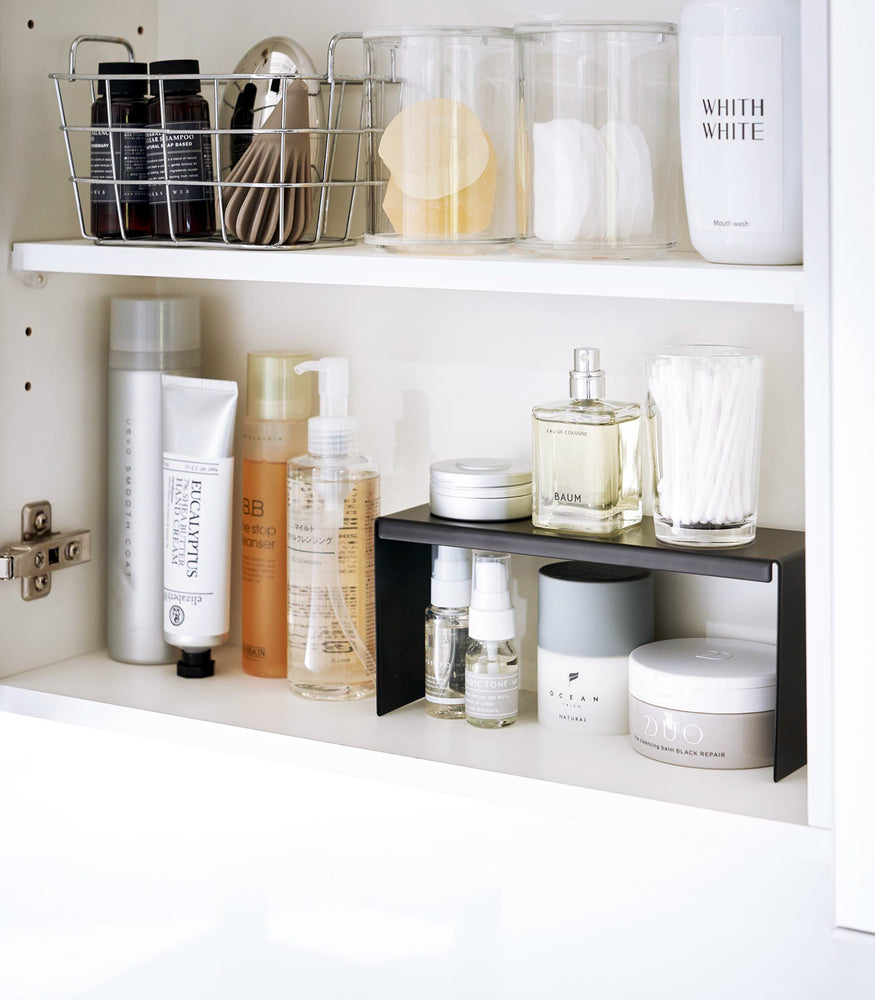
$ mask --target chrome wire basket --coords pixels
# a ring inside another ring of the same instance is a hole
[[[362,39],[359,33],[336,34],[328,44],[325,75],[311,76],[300,73],[206,74],[93,74],[76,72],[77,49],[84,41],[124,46],[130,63],[135,61],[133,46],[124,38],[82,35],[71,44],[68,73],[52,73],[81,235],[97,244],[215,246],[290,250],[339,246],[353,242],[362,235],[366,188],[381,182],[368,179],[367,146],[372,129],[368,128],[363,76],[340,76],[336,71],[336,50],[342,42]],[[209,121],[198,129],[198,139],[208,151],[207,179],[185,178],[185,189],[207,189],[210,196],[197,195],[204,202],[212,201],[215,229],[194,239],[174,230],[173,199],[180,183],[168,166],[168,151],[179,137],[179,126],[170,123],[164,91],[169,79],[198,81],[210,108]],[[300,172],[291,180],[279,165],[273,179],[231,176],[227,152],[231,141],[255,144],[258,135],[278,145],[279,164],[284,164],[302,133],[307,136],[310,155],[302,180]],[[267,85],[282,105],[280,118],[260,127],[234,128],[216,127],[232,99],[249,83]],[[123,82],[141,81],[152,90],[160,108],[160,123],[134,125],[114,124],[114,104]],[[278,222],[266,240],[263,227],[257,240],[237,238],[232,211],[245,198],[269,203]],[[125,222],[125,207],[135,195],[164,210],[169,232],[158,237],[135,233]],[[122,146],[135,132],[138,140],[158,149],[159,170],[134,179],[122,178]],[[286,127],[286,111],[295,85],[305,85],[312,105],[315,94],[325,114],[308,117],[307,128]],[[113,217],[112,235],[96,232],[92,193],[99,190]],[[106,95],[108,124],[95,123],[87,101],[94,106],[98,89]],[[289,223],[293,204],[306,207],[306,226]],[[94,143],[102,143],[106,153],[99,176],[95,169]],[[87,172],[79,169],[83,160],[89,164]]]

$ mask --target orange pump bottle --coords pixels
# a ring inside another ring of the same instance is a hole
[[[294,366],[311,358],[310,354],[286,352],[256,352],[247,356],[247,401],[242,443],[242,667],[247,674],[271,678],[285,678],[287,671],[286,550],[287,482],[287,460],[306,451],[307,421],[314,411],[313,392],[308,380],[297,377]]]

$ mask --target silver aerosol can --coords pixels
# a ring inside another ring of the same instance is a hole
[[[109,362],[108,442],[107,637],[108,654],[115,660],[137,663],[167,663],[177,660],[176,652],[163,640],[163,601],[162,422],[161,417],[162,373],[197,376],[201,373],[201,344],[199,300],[192,298],[112,298]]]

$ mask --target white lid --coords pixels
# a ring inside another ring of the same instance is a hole
[[[504,641],[512,639],[515,634],[515,623],[510,591],[510,555],[502,553],[478,551],[474,553],[471,599],[469,617],[469,637],[482,641]]]
[[[629,692],[638,700],[663,708],[683,711],[722,714],[743,714],[775,710],[776,688],[776,647],[770,644],[730,639],[685,638],[651,643],[634,649],[629,658]]]
[[[430,465],[431,484],[444,491],[448,488],[471,490],[477,490],[485,488],[530,486],[532,478],[531,466],[527,462],[500,458],[479,457],[444,460]]]
[[[431,605],[440,608],[468,608],[471,597],[471,563],[469,550],[446,546],[433,546],[433,564],[431,582]]]

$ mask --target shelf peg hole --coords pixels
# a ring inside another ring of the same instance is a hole
[[[33,19],[29,19],[27,23],[27,25],[28,29],[32,30],[35,26],[35,22]]]
[[[32,387],[32,383],[30,381],[26,381],[24,386],[25,390],[26,391],[30,391]]]
[[[32,328],[28,325],[25,330],[25,335],[29,338],[32,334]]]
[[[142,25],[137,27],[137,34],[139,35],[143,35],[144,33],[144,28]]]

